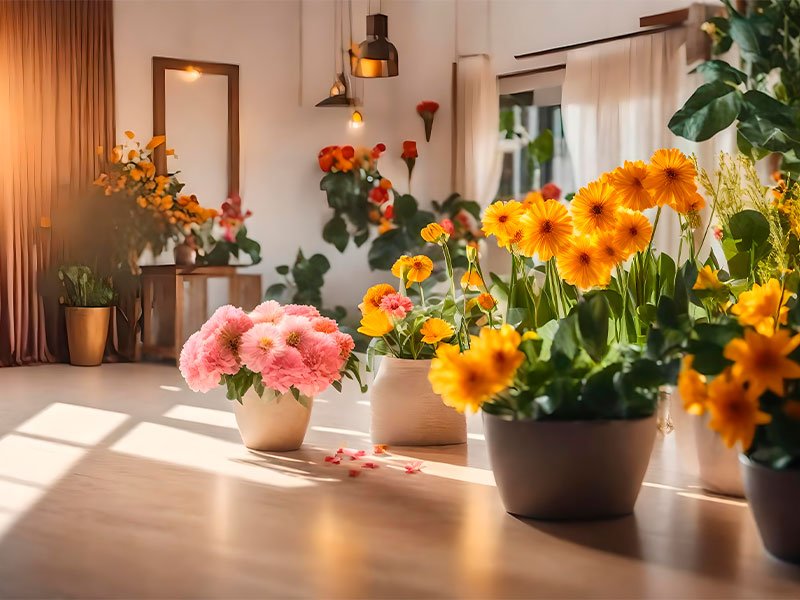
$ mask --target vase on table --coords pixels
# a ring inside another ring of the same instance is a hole
[[[466,417],[443,403],[441,396],[433,392],[428,376],[431,360],[413,360],[382,356],[376,377],[370,388],[371,418],[371,437],[375,444],[418,446],[460,444],[467,441]]]
[[[111,312],[111,307],[66,307],[65,312],[70,364],[78,366],[99,366],[102,362],[108,334],[108,329]]]
[[[632,513],[645,475],[657,430],[656,416],[638,419],[567,421],[513,420],[484,412],[483,417],[488,451],[498,490],[507,512],[518,516],[548,520],[573,520],[610,518]]]
[[[242,403],[233,400],[235,417],[243,443],[252,450],[281,452],[299,449],[303,443],[310,421],[313,399],[300,396],[300,400],[296,400],[290,392],[279,394],[267,389],[261,397],[251,388],[242,396]]]
[[[178,244],[174,248],[174,257],[176,265],[185,266],[194,265],[197,257],[197,250],[184,241]]]

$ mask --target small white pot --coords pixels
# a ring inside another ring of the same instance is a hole
[[[416,446],[458,444],[466,442],[466,417],[444,404],[440,396],[433,392],[428,377],[431,360],[411,360],[385,356],[381,360],[377,374],[370,388],[371,406],[371,435],[374,443],[393,445]]]
[[[739,454],[737,448],[728,448],[717,433],[708,427],[709,415],[692,418],[699,468],[699,476],[702,487],[708,491],[723,495],[738,497],[745,497],[744,485],[739,462]]]
[[[254,450],[278,452],[296,450],[302,445],[310,420],[313,399],[302,397],[306,403],[306,407],[295,399],[290,392],[275,397],[275,392],[267,388],[262,398],[251,388],[243,395],[243,405],[234,399],[233,403],[235,416],[242,440],[246,447]]]

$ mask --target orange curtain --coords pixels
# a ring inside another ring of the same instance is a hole
[[[57,293],[47,293],[47,274],[70,257],[66,235],[56,227],[59,211],[80,210],[81,202],[99,169],[96,147],[112,148],[114,137],[113,15],[111,0],[4,0],[0,2],[0,366],[55,361],[64,340],[57,306]],[[93,227],[91,214],[84,215],[85,227]]]

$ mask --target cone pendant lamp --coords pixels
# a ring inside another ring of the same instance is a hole
[[[388,39],[388,16],[378,13],[367,16],[367,39],[360,44],[354,54],[351,71],[354,76],[362,78],[377,78],[397,76],[399,71],[397,49]]]

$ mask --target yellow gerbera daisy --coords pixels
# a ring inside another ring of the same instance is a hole
[[[600,250],[588,236],[575,236],[566,247],[557,254],[557,267],[563,279],[569,283],[578,287],[583,290],[587,290],[595,286],[602,286],[607,285],[610,279],[611,266],[604,258]]]
[[[543,203],[545,200],[541,193],[537,191],[529,191],[526,196],[523,202],[523,207],[528,208]]]
[[[481,362],[481,358],[470,351],[461,354],[457,346],[440,345],[437,351],[437,356],[432,361],[428,376],[434,392],[440,395],[444,403],[461,413],[468,411],[477,412],[483,403],[490,399],[495,389],[492,373]]]
[[[617,194],[622,206],[635,210],[642,211],[655,206],[655,201],[651,193],[644,187],[643,182],[647,174],[647,165],[642,161],[625,161],[623,166],[617,168],[610,174],[608,180],[613,189]]]
[[[433,268],[433,263],[431,259],[424,255],[416,255],[409,260],[409,268],[407,274],[407,288],[413,283],[420,283],[427,279],[431,275]]]
[[[494,235],[497,239],[499,247],[508,245],[510,239],[513,239],[520,229],[520,219],[524,213],[524,209],[521,203],[517,201],[512,200],[507,202],[499,201],[494,203],[487,208],[482,219],[482,230],[487,236]]]
[[[779,281],[775,279],[771,279],[764,285],[755,284],[752,290],[741,293],[736,304],[731,309],[731,313],[738,316],[739,322],[743,325],[751,325],[761,334],[768,335],[775,329],[775,316],[778,315],[780,324],[785,324],[789,308],[785,306],[789,299],[790,294],[783,289]]]
[[[411,265],[411,257],[404,255],[395,261],[391,269],[391,273],[396,277],[402,280],[406,278]]]
[[[686,355],[682,360],[681,369],[678,379],[678,390],[685,410],[691,414],[696,415],[703,415],[708,398],[708,390],[706,384],[706,377],[692,368],[694,356],[690,355]]]
[[[439,223],[431,223],[423,228],[420,233],[423,240],[429,243],[443,243],[448,241],[450,236]]]
[[[380,309],[380,303],[384,296],[395,293],[397,291],[389,284],[382,283],[370,287],[365,294],[359,307],[363,315],[366,315]]]
[[[653,231],[653,227],[649,220],[643,213],[626,209],[620,209],[617,214],[617,221],[614,230],[614,242],[625,252],[631,254],[640,251],[644,251],[649,245]]]
[[[647,169],[647,175],[643,181],[644,188],[652,194],[656,203],[661,206],[668,205],[676,209],[692,202],[697,191],[695,180],[697,173],[693,164],[681,151],[674,149],[660,149],[653,154]]]
[[[710,414],[709,427],[720,434],[724,443],[730,448],[740,441],[743,452],[751,446],[757,425],[769,423],[771,419],[770,415],[761,411],[759,405],[758,394],[752,387],[746,388],[743,381],[733,376],[727,370],[708,385],[708,402],[707,407]]]
[[[619,207],[619,202],[611,186],[601,181],[595,181],[579,189],[570,204],[575,227],[584,234],[595,234],[601,231],[614,228],[616,221],[615,213]]]
[[[768,389],[781,397],[784,393],[784,379],[800,379],[800,365],[788,357],[800,344],[800,334],[790,338],[790,332],[785,329],[778,330],[771,335],[763,335],[749,329],[744,332],[744,337],[731,340],[724,349],[724,356],[735,363],[731,370],[734,376],[750,383],[750,387],[759,394]]]
[[[626,252],[620,244],[615,241],[614,231],[603,231],[594,238],[594,243],[600,251],[602,259],[612,267],[622,263],[629,258],[630,253]]]
[[[562,204],[554,200],[548,200],[531,206],[520,219],[522,230],[522,237],[519,243],[520,252],[529,257],[536,255],[543,261],[547,261],[568,244],[573,232],[572,219],[567,210]]]
[[[393,325],[388,316],[384,311],[374,310],[364,314],[361,320],[361,325],[358,329],[358,332],[371,337],[381,337],[393,330]]]
[[[420,329],[422,336],[422,342],[429,344],[436,344],[453,336],[454,330],[447,322],[439,318],[432,317],[425,321]]]
[[[510,324],[504,324],[499,330],[485,327],[480,332],[479,337],[473,337],[469,352],[476,355],[480,356],[485,368],[489,369],[495,379],[494,384],[496,393],[509,386],[513,381],[514,375],[526,356],[518,349],[522,338]]]
[[[462,288],[473,288],[477,289],[483,286],[484,282],[479,274],[476,270],[469,270],[464,273],[461,279],[460,283]]]
[[[724,283],[721,282],[718,277],[719,270],[712,269],[709,265],[705,265],[698,273],[696,281],[692,289],[695,290],[719,291],[725,287]]]

